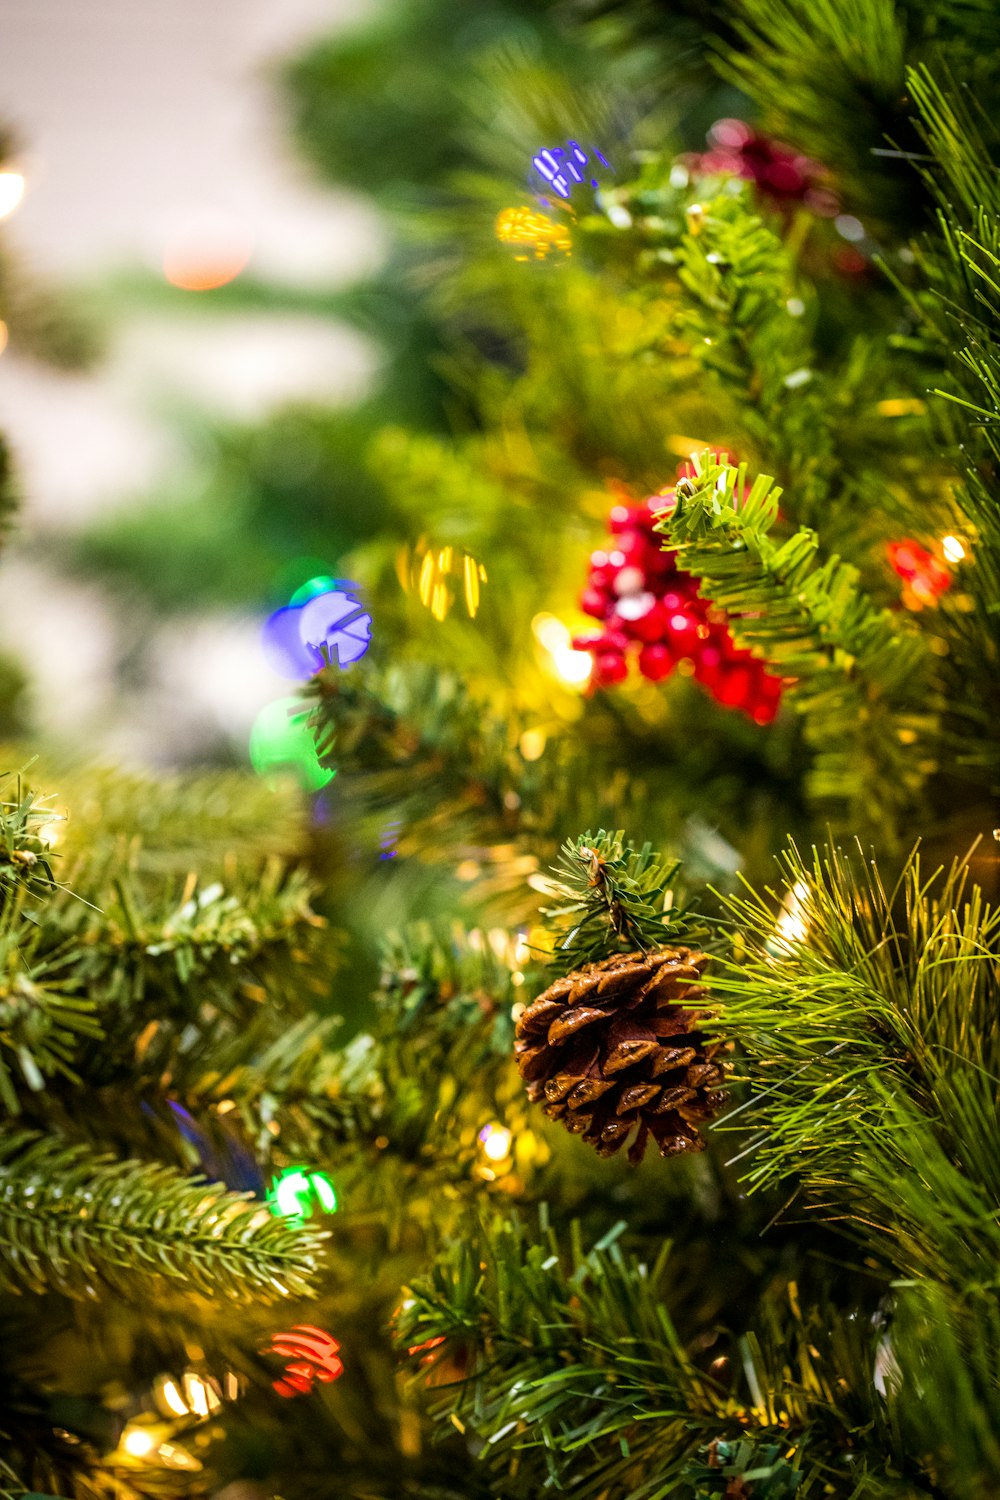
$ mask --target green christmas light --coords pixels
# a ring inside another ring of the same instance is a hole
[[[312,1216],[316,1203],[323,1213],[334,1213],[339,1203],[332,1181],[323,1173],[301,1167],[291,1167],[274,1179],[269,1197],[274,1212],[283,1217],[300,1220]]]
[[[283,697],[265,706],[257,717],[251,732],[249,750],[251,762],[257,773],[263,776],[282,770],[290,771],[297,775],[307,791],[316,791],[328,783],[335,774],[334,770],[320,765],[307,721],[311,710],[309,705],[294,697]]]
[[[313,598],[337,589],[341,581],[327,574],[320,574],[310,578],[296,589],[289,600],[290,606],[297,606],[306,604]]]

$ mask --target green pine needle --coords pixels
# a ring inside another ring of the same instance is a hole
[[[651,951],[671,942],[696,937],[701,930],[689,908],[675,904],[673,886],[680,862],[661,859],[647,842],[638,850],[625,840],[623,830],[611,834],[602,829],[565,842],[552,879],[543,881],[546,893],[556,898],[556,904],[543,908],[541,915],[554,940],[554,960],[560,971],[567,973],[616,952]]]
[[[171,1282],[203,1296],[267,1301],[308,1294],[316,1268],[321,1234],[308,1226],[294,1227],[246,1194],[226,1192],[222,1186],[187,1177],[169,1166],[95,1156],[90,1148],[20,1130],[0,1137],[0,1244],[6,1285],[41,1292],[53,1288],[73,1297],[96,1297],[98,1283],[123,1296],[145,1296],[158,1281]]]

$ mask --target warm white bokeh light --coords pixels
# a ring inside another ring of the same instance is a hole
[[[14,171],[0,171],[0,220],[7,217],[14,212],[21,202],[24,195],[25,185],[25,179],[21,173]]]

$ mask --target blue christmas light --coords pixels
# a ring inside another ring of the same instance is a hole
[[[346,590],[354,586],[346,580],[317,575],[294,592],[288,605],[273,612],[265,622],[262,631],[262,649],[269,666],[280,675],[296,681],[310,677],[330,662],[343,668],[363,656],[370,645],[372,618],[355,595]]]
[[[324,647],[331,663],[336,659],[338,665],[342,668],[359,659],[369,648],[372,618],[355,596],[335,590],[316,595],[302,606],[300,633],[304,646],[317,650]]]
[[[576,140],[570,140],[565,147],[544,148],[533,159],[534,168],[561,198],[570,199],[574,185],[582,185],[585,180],[584,170],[591,159]],[[610,164],[597,148],[591,148],[594,157],[610,171]],[[597,177],[590,175],[590,186],[596,189],[599,185]]]
[[[396,821],[388,824],[380,839],[380,859],[385,860],[395,858],[399,852],[394,846],[398,838],[401,826],[400,822]]]

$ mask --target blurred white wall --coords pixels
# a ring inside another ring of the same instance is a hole
[[[346,283],[376,264],[383,249],[378,221],[365,201],[315,183],[294,153],[273,82],[279,62],[315,37],[368,15],[374,0],[0,0],[0,117],[17,131],[27,192],[4,232],[28,271],[72,286],[140,266],[159,276],[170,245],[228,231],[249,250],[247,273],[290,288],[328,288]],[[300,314],[206,312],[203,292],[189,292],[191,316],[144,311],[114,326],[107,360],[86,376],[57,373],[7,352],[0,357],[0,428],[12,443],[22,483],[21,532],[33,555],[21,558],[16,541],[0,565],[0,646],[23,656],[35,676],[38,719],[44,731],[151,758],[180,749],[157,721],[156,703],[167,716],[187,677],[195,684],[184,720],[190,748],[224,730],[238,742],[260,704],[279,689],[263,667],[254,675],[250,620],[190,621],[188,630],[174,626],[161,651],[164,693],[153,683],[139,724],[112,698],[111,677],[123,624],[94,590],[70,589],[38,560],[39,539],[80,525],[97,510],[140,497],[170,466],[182,473],[183,451],[162,413],[182,398],[234,416],[254,418],[289,399],[349,400],[362,393],[374,367],[373,351],[352,330]],[[67,695],[65,654],[24,636],[33,598],[48,611],[54,639],[72,622],[80,679]],[[232,652],[240,655],[239,692],[233,693]],[[206,645],[215,627],[220,649]],[[218,662],[218,684],[206,680]]]

